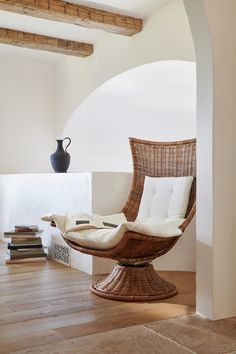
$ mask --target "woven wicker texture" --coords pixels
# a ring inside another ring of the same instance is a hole
[[[196,177],[196,139],[176,142],[153,142],[131,138],[130,137],[130,142],[132,153],[134,174],[131,192],[127,202],[123,210],[128,220],[133,221],[136,219],[138,212],[143,189],[145,176],[156,177],[169,177],[192,176]],[[195,202],[196,186],[196,180],[194,180],[187,212],[187,215]]]
[[[105,278],[91,285],[90,289],[94,293],[99,296],[115,300],[132,301],[160,300],[166,298],[176,295],[178,291],[174,285],[161,278],[156,272],[151,264],[146,265],[142,267],[128,267],[117,264],[114,267],[112,272]]]

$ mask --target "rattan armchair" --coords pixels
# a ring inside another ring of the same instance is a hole
[[[166,281],[157,274],[151,263],[154,259],[163,255],[169,251],[175,244],[180,237],[170,237],[166,238],[155,236],[155,237],[128,231],[116,247],[108,250],[99,250],[83,247],[71,241],[64,239],[72,248],[83,253],[112,259],[118,262],[114,267],[112,272],[103,279],[91,285],[91,291],[97,295],[114,300],[137,301],[158,300],[174,296],[178,291],[174,285]],[[134,173],[132,187],[128,200],[122,211],[130,222],[136,219],[142,194],[145,176],[158,177],[166,177],[195,176],[194,181],[192,186],[185,220],[180,228],[183,232],[195,214],[196,184],[196,139],[174,142],[154,142],[130,138],[130,143],[132,152]]]

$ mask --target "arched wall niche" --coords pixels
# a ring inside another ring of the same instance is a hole
[[[174,60],[167,60],[139,66],[123,73],[106,82],[93,92],[78,108],[74,113],[68,123],[63,136],[70,136],[73,142],[70,147],[71,161],[70,171],[132,171],[132,161],[128,138],[130,136],[151,140],[172,141],[192,138],[196,136],[196,71],[194,62]],[[160,258],[153,265],[160,269],[195,271],[196,267],[196,242],[195,219],[185,234],[185,235],[168,255]]]
[[[132,171],[132,165],[128,137],[132,136],[144,139],[166,141],[188,139],[196,136],[195,124],[196,116],[196,80],[195,63],[186,61],[168,60],[139,66],[112,78],[93,92],[76,110],[68,122],[64,132],[64,136],[70,136],[73,142],[70,149],[72,157],[71,169],[77,171]]]

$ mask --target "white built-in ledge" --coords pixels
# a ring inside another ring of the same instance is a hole
[[[51,250],[54,242],[64,244],[64,242],[57,229],[50,227],[48,223],[40,221],[40,217],[45,214],[50,213],[63,214],[69,212],[77,212],[96,213],[105,215],[120,212],[123,206],[126,201],[131,187],[132,173],[122,172],[83,172],[79,173],[59,173],[37,174],[20,174],[0,175],[0,230],[2,235],[5,230],[13,229],[15,224],[39,224],[44,231],[43,238],[44,244]],[[71,250],[71,266],[91,274],[104,273],[111,270],[112,263],[108,260],[100,259]]]

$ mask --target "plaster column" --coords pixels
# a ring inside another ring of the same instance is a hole
[[[197,311],[208,318],[215,319],[236,316],[236,258],[235,254],[236,244],[236,237],[235,233],[236,227],[235,209],[236,191],[236,169],[235,165],[236,139],[236,23],[236,0],[184,0],[189,19],[195,44],[197,63],[197,115],[198,167],[197,218]]]

